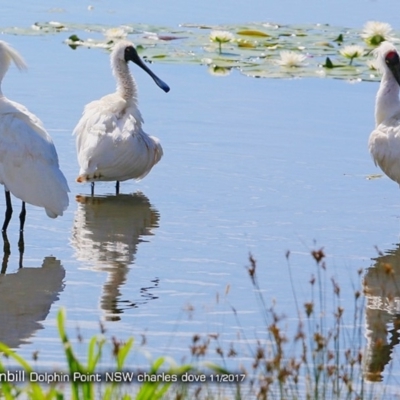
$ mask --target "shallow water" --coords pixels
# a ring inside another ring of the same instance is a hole
[[[218,78],[209,74],[206,67],[157,64],[150,66],[172,89],[165,95],[142,71],[132,68],[139,87],[139,105],[145,120],[145,131],[160,138],[165,154],[162,160],[142,182],[122,182],[120,196],[114,196],[114,183],[96,183],[94,199],[90,197],[90,186],[75,183],[78,168],[72,131],[86,103],[114,90],[107,53],[101,50],[78,49],[74,51],[64,44],[62,35],[31,37],[3,35],[25,57],[30,69],[22,74],[12,67],[3,83],[3,91],[10,98],[24,104],[42,119],[56,144],[62,168],[70,185],[70,207],[62,218],[49,220],[42,210],[28,206],[23,261],[23,270],[19,270],[17,214],[12,221],[7,233],[12,247],[6,275],[0,278],[0,319],[7,309],[7,321],[20,322],[23,328],[16,330],[10,344],[28,359],[34,351],[39,351],[39,367],[60,366],[62,350],[58,342],[55,316],[59,307],[66,306],[72,338],[76,327],[85,339],[99,332],[99,320],[103,321],[108,337],[146,336],[148,348],[153,356],[168,354],[179,360],[188,356],[192,334],[219,333],[224,346],[234,342],[242,346],[236,335],[241,329],[250,340],[264,336],[265,329],[246,269],[249,251],[257,258],[260,284],[268,302],[274,299],[290,321],[297,317],[285,254],[290,250],[290,264],[298,297],[305,301],[309,295],[309,276],[316,271],[309,251],[323,246],[327,254],[328,276],[335,275],[341,284],[344,305],[353,300],[353,285],[359,285],[358,268],[365,270],[376,263],[376,246],[383,252],[395,251],[399,242],[400,193],[397,186],[387,178],[368,180],[369,175],[379,173],[368,154],[367,138],[374,125],[373,110],[378,83],[349,83],[327,79],[299,79],[285,80],[251,79],[234,71],[228,76]],[[214,4],[214,13],[202,5],[189,13],[186,3],[176,2],[162,13],[152,2],[139,2],[132,11],[138,22],[171,25],[189,21],[223,23],[263,19],[281,22],[326,22],[334,24],[360,26],[368,19],[382,19],[392,23],[394,2],[367,2],[353,1],[345,13],[328,14],[337,7],[337,2],[322,10],[316,6],[311,14],[302,7],[286,13],[276,4],[254,3],[254,7],[226,8],[224,2]],[[38,20],[82,21],[115,24],[126,22],[121,0],[113,3],[113,8],[102,2],[94,2],[94,12],[90,14],[85,7],[59,2],[64,11],[52,9],[48,1],[40,1],[20,12],[12,2],[4,4],[10,18],[1,26],[28,25]],[[29,291],[22,286],[10,295],[1,285],[14,286],[27,280],[32,284]],[[41,277],[41,265],[50,271],[47,283]],[[41,314],[25,307],[28,299],[32,308],[38,305]],[[0,329],[0,341],[11,336]],[[0,209],[5,209],[5,200],[0,196]],[[231,306],[237,310],[239,322],[234,317]],[[83,356],[84,346],[77,344],[79,353]],[[20,207],[19,201],[12,199],[16,210]],[[21,310],[31,318],[21,319]],[[24,277],[25,269],[35,277]],[[47,296],[43,297],[43,288],[46,284]]]

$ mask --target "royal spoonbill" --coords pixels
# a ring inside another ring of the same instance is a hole
[[[136,82],[130,72],[127,62],[131,61],[148,73],[159,87],[166,92],[170,90],[169,86],[155,75],[142,61],[132,43],[122,40],[115,45],[110,55],[112,72],[117,82],[117,88],[116,92],[105,96],[86,105],[82,116],[74,130],[80,170],[77,182],[91,182],[91,191],[93,196],[95,181],[116,181],[116,193],[119,194],[119,182],[131,179],[140,179],[146,176],[163,155],[163,150],[158,139],[145,133],[142,128],[143,120],[138,106]]]
[[[379,89],[377,93],[375,107],[375,121],[376,125],[369,138],[369,150],[375,162],[389,178],[400,184],[400,102],[399,98],[400,80],[400,60],[398,52],[394,45],[389,42],[385,41],[375,50],[377,61],[377,65],[382,73],[382,77]]]
[[[1,82],[12,61],[20,69],[26,68],[26,64],[17,51],[4,41],[0,41],[0,183],[5,186],[6,207],[5,220],[1,231],[6,231],[12,215],[10,192],[16,197],[22,200],[22,209],[20,215],[20,231],[23,231],[26,213],[25,202],[44,208],[48,216],[52,218],[63,215],[69,203],[68,194],[69,190],[67,182],[59,167],[57,152],[51,138],[45,129],[42,122],[22,105],[6,98],[1,91]]]

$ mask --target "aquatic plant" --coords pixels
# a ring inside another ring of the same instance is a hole
[[[104,34],[108,39],[123,39],[127,36],[128,32],[126,28],[124,27],[118,27],[114,28],[110,28],[105,31]]]
[[[214,30],[216,31],[211,31],[210,36],[210,40],[219,44],[219,53],[221,53],[222,49],[221,47],[223,43],[227,43],[233,41],[234,37],[232,33],[225,31],[220,31]]]
[[[353,61],[354,58],[357,58],[362,56],[364,52],[364,48],[362,46],[356,45],[351,45],[343,47],[340,51],[340,54],[346,58],[350,59],[349,65],[350,64],[351,65]]]
[[[353,57],[347,49],[351,46],[375,46],[384,40],[397,41],[400,36],[389,24],[382,22],[368,21],[362,29],[353,29],[325,24],[299,24],[287,25],[264,22],[232,25],[210,26],[206,24],[180,24],[179,29],[141,24],[125,24],[117,27],[95,24],[60,23],[54,22],[37,22],[30,27],[1,27],[2,33],[17,35],[36,35],[57,34],[66,36],[63,41],[73,49],[81,47],[111,50],[117,40],[125,36],[134,43],[143,58],[150,62],[177,63],[193,65],[204,65],[204,59],[210,60],[206,64],[218,67],[236,69],[241,73],[249,77],[277,78],[296,77],[321,77],[351,80],[377,81],[381,76],[369,68],[367,61],[374,58],[371,49],[366,48],[362,54],[358,50]],[[350,65],[355,57],[362,57],[366,62],[357,64],[357,68],[348,68],[348,64],[334,61],[337,56],[350,58]],[[307,62],[291,60],[286,56],[282,59],[282,54],[292,54],[307,56]],[[229,43],[230,52],[222,53],[222,46]],[[285,64],[292,67],[301,64],[301,68],[282,68]]]
[[[361,37],[370,45],[374,46],[378,46],[381,42],[385,41],[390,41],[394,39],[392,35],[392,28],[390,24],[382,22],[376,21],[368,21],[365,25],[361,34]]]
[[[278,64],[282,66],[291,68],[304,66],[304,60],[306,60],[306,56],[292,51],[282,51],[278,54],[280,54],[280,60],[277,61],[277,65]]]

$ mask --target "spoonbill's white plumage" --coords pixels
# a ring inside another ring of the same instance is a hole
[[[375,118],[376,126],[369,138],[369,150],[375,162],[389,178],[400,184],[400,102],[399,98],[400,80],[400,60],[398,52],[394,45],[386,41],[381,44],[375,51],[377,59],[377,65],[382,74],[380,86],[376,96],[375,113]]]
[[[51,138],[45,129],[42,122],[22,105],[7,99],[3,94],[0,86],[0,183],[5,186],[7,210],[2,230],[6,231],[12,212],[10,193],[22,200],[22,210],[20,216],[20,230],[23,230],[25,219],[25,202],[44,208],[48,216],[52,218],[63,215],[63,211],[67,208],[69,203],[68,194],[69,190],[67,182],[59,167],[57,152]],[[21,56],[5,42],[0,41],[0,84],[12,61],[20,69],[27,68]]]
[[[131,179],[140,179],[146,176],[163,155],[163,150],[158,139],[145,133],[142,128],[143,120],[137,104],[137,86],[129,70],[128,62],[132,61],[148,73],[159,87],[166,92],[170,90],[167,84],[157,77],[143,62],[138,55],[132,43],[124,40],[116,44],[111,54],[111,68],[117,82],[117,88],[116,92],[105,96],[86,105],[83,114],[74,131],[80,168],[77,182],[92,182],[92,195],[95,181],[116,181],[116,191],[119,192],[119,182]]]

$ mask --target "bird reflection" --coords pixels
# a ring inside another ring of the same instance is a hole
[[[15,273],[4,274],[7,268],[7,264],[10,253],[10,247],[7,237],[3,235],[4,247],[8,249],[8,254],[4,253],[2,269],[2,273],[0,276],[0,341],[13,348],[18,348],[21,344],[30,342],[28,339],[38,330],[44,328],[39,321],[44,321],[48,314],[53,303],[57,300],[64,287],[63,281],[65,276],[65,271],[60,261],[55,258],[50,256],[44,258],[41,268],[19,268]],[[22,266],[22,256],[23,252],[20,247],[20,267]]]
[[[153,208],[145,194],[138,192],[133,194],[121,194],[109,196],[77,196],[78,206],[75,218],[72,239],[72,244],[75,249],[78,260],[86,262],[94,269],[108,272],[108,277],[104,286],[100,304],[107,320],[120,320],[119,315],[127,308],[135,307],[157,297],[152,294],[152,290],[158,286],[158,278],[154,279],[148,287],[141,289],[139,300],[127,300],[121,299],[121,287],[126,281],[130,265],[133,263],[138,244],[143,241],[144,236],[153,235],[152,228],[158,227],[159,213]]]
[[[388,251],[386,254],[380,253],[378,257],[374,259],[374,265],[368,269],[363,282],[366,298],[366,326],[367,348],[365,367],[366,369],[366,379],[373,381],[380,381],[383,379],[382,374],[386,364],[390,363],[392,350],[400,341],[399,333],[400,325],[400,245],[397,245],[396,249]]]
[[[2,265],[0,273],[5,274],[7,270],[9,257],[11,254],[10,245],[6,231],[2,231],[3,245],[3,256]],[[19,268],[23,267],[24,242],[24,236],[23,231],[20,231],[19,236],[18,246],[19,250]]]

